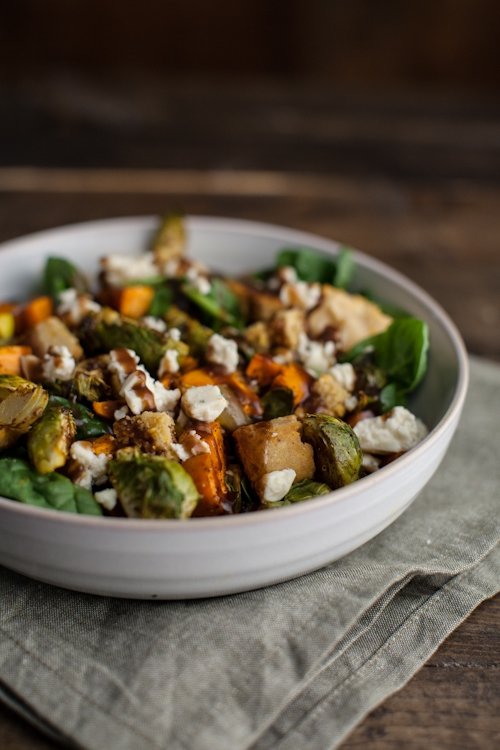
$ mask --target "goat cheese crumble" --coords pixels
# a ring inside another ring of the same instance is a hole
[[[187,415],[196,420],[207,422],[212,422],[222,413],[227,406],[227,402],[220,390],[219,386],[208,385],[203,386],[195,386],[188,389],[182,397],[182,407]]]
[[[284,498],[291,488],[296,477],[296,472],[292,469],[283,469],[267,473],[260,479],[260,487],[262,495],[262,499],[267,502],[276,502]]]
[[[409,450],[415,446],[429,433],[423,422],[407,409],[401,406],[396,406],[389,412],[381,416],[365,419],[358,422],[354,428],[362,449],[365,452],[377,454],[400,453]]]
[[[238,366],[239,359],[237,343],[233,339],[228,339],[218,334],[213,334],[209,339],[206,352],[206,360],[211,363],[222,366],[228,374],[235,372]]]

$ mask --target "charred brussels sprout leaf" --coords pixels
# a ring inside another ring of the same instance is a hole
[[[102,515],[101,508],[90,491],[76,485],[67,478],[55,472],[43,475],[37,473],[23,460],[15,458],[2,458],[0,462],[0,495],[31,505],[74,513],[93,515]]]
[[[99,358],[94,358],[81,361],[77,365],[73,377],[72,386],[78,397],[85,399],[91,402],[105,400],[109,398],[111,394],[111,390],[106,378],[106,364]]]
[[[313,446],[317,474],[323,482],[335,489],[351,483],[359,477],[362,460],[362,452],[357,437],[349,425],[337,418],[322,414],[308,415],[303,422],[303,438]]]
[[[263,502],[261,507],[268,508],[277,508],[293,504],[297,502],[301,502],[312,498],[330,493],[331,489],[327,484],[306,479],[293,485],[285,497],[281,500],[273,502]]]
[[[35,423],[28,435],[27,445],[31,463],[40,474],[46,474],[64,466],[68,457],[71,444],[76,434],[76,426],[74,418],[70,410],[61,406],[47,408],[39,421]]]
[[[294,405],[294,395],[291,389],[283,387],[270,389],[262,399],[262,404],[264,408],[264,419],[268,420],[289,415],[293,413]]]
[[[327,484],[306,479],[292,486],[292,487],[283,500],[289,503],[301,502],[308,499],[330,493],[331,489]]]
[[[43,414],[48,402],[48,393],[40,386],[16,375],[0,375],[0,448],[5,448],[13,444],[21,434],[26,433],[34,422]]]
[[[109,477],[127,516],[153,519],[188,518],[193,512],[199,499],[199,495],[193,480],[180,464],[161,456],[143,454],[133,449],[125,449],[119,451],[116,458],[109,463]]]
[[[64,398],[56,395],[51,395],[49,399],[50,406],[58,406],[66,408],[72,413],[76,426],[76,440],[83,440],[92,438],[111,433],[111,429],[108,424],[96,416],[88,409],[84,406],[75,402],[71,402]]]
[[[157,372],[159,364],[167,348],[174,349],[178,352],[180,361],[188,352],[188,346],[181,341],[168,340],[164,335],[141,324],[136,321],[123,317],[111,310],[105,309],[100,315],[93,318],[81,332],[82,339],[87,347],[94,353],[108,352],[112,349],[119,348],[131,349],[135,351],[148,370],[153,374]]]
[[[45,292],[57,303],[59,299],[61,292],[69,288],[74,288],[81,292],[87,291],[87,283],[85,278],[77,268],[70,262],[64,258],[56,257],[49,257],[46,262],[43,277],[43,287]]]
[[[275,264],[279,267],[288,266],[293,267],[302,281],[311,282],[327,283],[339,287],[346,288],[351,280],[354,269],[354,264],[351,252],[344,248],[335,259],[316,251],[307,248],[291,249],[285,248],[278,253]]]

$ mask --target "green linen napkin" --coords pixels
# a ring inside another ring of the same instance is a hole
[[[177,602],[142,602],[110,599],[68,592],[32,581],[7,570],[0,571],[0,682],[3,698],[40,727],[80,748],[133,750],[298,750],[324,750],[335,747],[374,706],[405,684],[444,639],[479,603],[500,590],[500,458],[498,444],[500,366],[473,359],[471,385],[463,419],[445,461],[432,481],[407,512],[379,536],[345,558],[313,574],[269,588],[219,599]]]

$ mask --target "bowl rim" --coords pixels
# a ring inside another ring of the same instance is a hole
[[[290,519],[348,502],[354,506],[355,500],[365,499],[371,488],[406,470],[413,460],[432,450],[460,414],[466,397],[469,380],[469,362],[464,342],[456,326],[442,306],[417,284],[387,264],[349,245],[356,260],[403,289],[423,305],[445,332],[452,344],[458,367],[456,387],[449,406],[439,422],[418,445],[382,469],[351,484],[305,502],[265,511],[241,514],[183,519],[142,519],[80,515],[53,509],[39,508],[0,496],[0,511],[29,516],[34,519],[114,532],[126,532],[140,531],[181,534],[211,531],[215,532],[227,527],[246,529],[282,519]],[[287,236],[286,243],[306,244],[331,254],[339,253],[342,243],[314,233],[276,224],[237,218],[189,214],[186,218],[188,229],[199,231],[231,231],[282,240],[284,232]],[[4,253],[27,243],[35,245],[50,235],[66,234],[107,229],[111,231],[114,223],[123,227],[127,224],[146,231],[153,229],[159,217],[152,215],[127,215],[67,224],[35,232],[0,243],[0,267]],[[25,252],[32,251],[34,247],[27,247]]]

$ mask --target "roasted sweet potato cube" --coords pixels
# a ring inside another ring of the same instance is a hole
[[[296,473],[296,481],[310,478],[314,475],[315,469],[312,447],[301,440],[300,423],[296,416],[292,415],[238,428],[233,434],[244,469],[249,479],[255,485],[264,474],[274,471],[285,469],[293,469]]]

